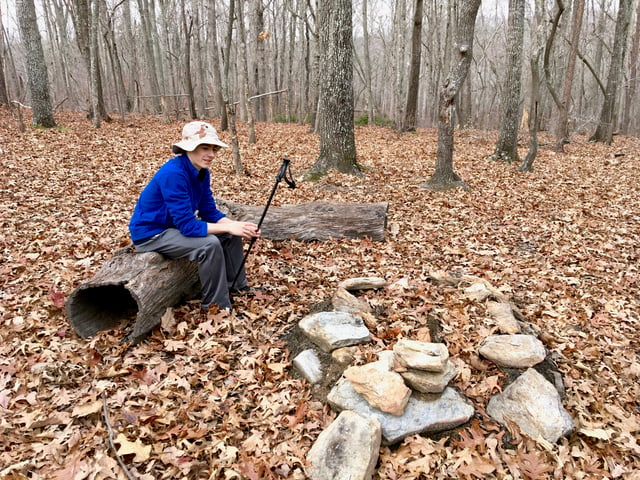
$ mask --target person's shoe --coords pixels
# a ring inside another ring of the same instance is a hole
[[[253,287],[248,285],[245,286],[240,288],[234,288],[230,290],[230,293],[235,295],[250,296],[255,296],[258,292],[262,291],[262,289]]]

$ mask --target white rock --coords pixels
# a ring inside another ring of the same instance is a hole
[[[560,397],[555,387],[534,369],[529,368],[501,393],[491,398],[487,407],[487,413],[498,422],[505,424],[507,420],[515,422],[525,434],[534,439],[541,437],[549,442],[555,442],[563,436],[569,435],[574,430],[574,424],[569,414],[562,406]]]
[[[446,345],[439,343],[422,342],[413,340],[401,339],[394,345],[393,350],[399,363],[404,367],[419,370],[438,372],[444,372],[448,361],[449,355]]]
[[[297,371],[308,381],[312,384],[320,383],[323,378],[322,366],[320,360],[315,351],[311,349],[307,349],[297,355],[293,360],[293,364]]]
[[[299,326],[306,336],[318,346],[323,352],[330,352],[338,348],[365,343],[370,341],[370,332],[364,324],[362,318],[356,315],[344,312],[320,312],[306,316],[299,322]]]
[[[344,377],[333,388],[327,397],[327,401],[336,410],[352,410],[367,418],[373,418],[379,421],[382,427],[383,444],[394,444],[412,434],[445,431],[467,422],[473,415],[474,409],[469,400],[452,388],[446,388],[442,394],[424,394],[413,392],[402,416],[396,416],[385,413],[373,407],[360,395],[353,388],[352,384]]]
[[[543,343],[536,337],[532,335],[516,334],[512,335],[494,335],[485,338],[479,348],[479,354],[500,366],[512,368],[528,368],[538,364],[544,360],[546,356],[546,350]]]
[[[495,318],[497,327],[500,331],[506,334],[517,334],[521,332],[520,324],[514,316],[512,307],[510,303],[488,302],[487,307],[488,312]]]
[[[384,278],[376,277],[359,277],[357,278],[353,278],[342,281],[337,287],[352,291],[359,290],[378,289],[383,288],[388,284]]]
[[[352,411],[346,410],[338,415],[328,428],[321,432],[307,456],[310,466],[307,472],[311,480],[371,480],[378,460],[381,441],[381,427],[379,422],[372,418],[366,418]]]

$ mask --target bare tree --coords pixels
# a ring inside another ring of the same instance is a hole
[[[540,125],[540,92],[541,60],[545,47],[543,21],[544,0],[534,0],[534,16],[531,31],[531,39],[532,51],[530,57],[531,89],[529,103],[529,120],[528,124],[529,142],[529,149],[518,170],[522,172],[528,172],[533,171],[533,165],[537,156],[538,148],[538,133]]]
[[[362,0],[363,32],[364,71],[364,78],[366,94],[366,100],[368,124],[372,126],[375,122],[374,103],[372,85],[371,79],[372,73],[369,43],[368,8],[368,0]]]
[[[255,0],[255,30],[254,37],[256,53],[256,60],[254,63],[254,84],[255,86],[254,95],[258,95],[264,93],[266,84],[265,73],[265,65],[266,61],[265,48],[265,43],[268,36],[265,35],[264,16],[264,6],[262,0]],[[255,101],[256,117],[258,121],[266,121],[266,97],[258,97]]]
[[[98,113],[105,109],[102,97],[100,75],[100,68],[98,48],[99,12],[99,4],[98,0],[89,0],[89,32],[90,72],[90,90],[92,119],[94,128],[99,128],[101,125],[102,115]]]
[[[411,49],[411,58],[408,88],[404,120],[402,128],[403,131],[413,131],[416,127],[416,115],[418,99],[422,49],[422,29],[423,7],[423,0],[415,0],[413,23]]]
[[[406,83],[405,74],[405,48],[406,42],[405,38],[406,30],[406,0],[395,0],[395,4],[393,25],[394,61],[394,86],[393,90],[394,96],[394,116],[395,126],[397,130],[401,131],[404,118],[403,111],[406,99],[405,94],[405,87]]]
[[[193,28],[193,17],[191,16],[187,19],[185,4],[185,0],[180,0],[180,17],[183,31],[185,36],[184,59],[185,70],[184,72],[190,117],[193,119],[197,119],[197,114],[195,104],[194,91],[192,78],[191,59],[191,44]]]
[[[237,22],[238,28],[240,52],[239,57],[241,75],[242,81],[242,86],[240,94],[240,101],[246,110],[249,132],[249,136],[248,140],[250,144],[256,144],[255,122],[254,118],[253,107],[249,98],[249,77],[247,51],[246,30],[244,24],[243,5],[241,1],[238,4],[238,18]],[[261,104],[262,97],[257,99],[256,106]]]
[[[208,35],[211,46],[212,53],[211,55],[212,59],[211,70],[212,68],[214,97],[216,109],[221,118],[221,130],[225,131],[228,127],[227,123],[226,110],[224,105],[222,73],[221,75],[222,66],[220,61],[221,51],[219,47],[218,38],[217,19],[216,0],[209,0],[209,5],[208,26],[209,30]]]
[[[233,38],[233,26],[235,19],[235,10],[236,2],[244,0],[230,0],[228,21],[224,51],[224,72],[222,80],[223,82],[223,95],[231,140],[233,153],[235,174],[240,175],[245,173],[241,158],[236,123],[236,103],[232,101],[229,87],[230,79],[230,60],[231,46]]]
[[[558,118],[555,131],[556,141],[555,150],[559,152],[564,152],[564,144],[569,142],[569,133],[568,116],[575,71],[577,55],[584,10],[584,0],[575,0],[573,8],[573,15],[571,25],[571,41],[567,64],[563,82],[563,91],[560,105],[559,106]]]
[[[154,52],[154,46],[151,23],[155,17],[155,12],[151,9],[147,0],[137,0],[138,8],[140,13],[141,21],[142,37],[143,49],[145,57],[145,76],[149,83],[151,94],[151,99],[154,113],[158,114],[163,112],[161,100],[161,92],[157,74],[156,59]]]
[[[7,83],[5,77],[4,58],[5,54],[4,27],[2,20],[2,11],[0,7],[0,106],[9,104],[9,97],[7,87]]]
[[[26,57],[29,89],[31,96],[32,112],[33,116],[32,121],[33,125],[48,128],[56,127],[50,96],[47,71],[41,37],[38,28],[35,8],[33,0],[17,0],[16,5],[20,33],[26,52]]]
[[[305,176],[310,179],[325,175],[332,168],[344,173],[353,174],[360,174],[360,168],[356,160],[354,125],[352,40],[352,0],[332,0],[321,2],[318,7],[318,26],[323,67],[320,73],[320,100],[319,104],[320,142],[320,151],[318,159]]]
[[[606,88],[604,101],[600,115],[599,123],[595,131],[589,140],[610,144],[612,143],[615,124],[616,122],[616,99],[621,81],[626,47],[627,33],[629,28],[632,9],[633,0],[620,0],[619,4],[614,37],[614,42],[610,67]]]
[[[458,20],[455,31],[454,53],[455,61],[440,91],[439,104],[438,139],[436,164],[435,171],[429,181],[421,186],[431,190],[444,190],[459,187],[467,188],[466,183],[454,172],[453,165],[454,133],[455,122],[453,117],[455,97],[468,72],[472,60],[475,23],[481,0],[463,0],[457,3],[460,9],[457,16]]]
[[[518,150],[518,130],[520,121],[521,77],[523,58],[524,21],[525,7],[525,0],[509,0],[509,24],[507,50],[508,54],[507,74],[503,91],[499,134],[496,148],[490,158],[508,163],[519,161]]]
[[[636,29],[633,37],[629,60],[629,74],[627,84],[625,91],[625,101],[623,115],[623,119],[621,123],[621,132],[627,134],[629,132],[633,110],[632,105],[636,105],[635,112],[636,119],[640,112],[637,107],[638,103],[635,100],[639,84],[638,75],[638,67],[640,64],[640,2],[638,2],[636,13]]]
[[[97,46],[97,36],[95,48],[91,49],[92,10],[91,3],[93,0],[76,0],[74,1],[66,0],[67,5],[71,12],[77,43],[91,84],[89,89],[90,95],[89,115],[92,119],[95,114],[100,115],[101,119],[111,121],[105,107],[100,66],[100,58]],[[99,8],[100,4],[99,0],[95,0],[99,2],[95,13],[98,17],[95,22],[99,22]],[[94,109],[94,102],[98,109],[96,112]]]

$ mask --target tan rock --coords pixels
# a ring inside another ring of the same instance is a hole
[[[539,339],[531,335],[515,334],[513,335],[493,335],[484,339],[479,348],[479,354],[484,357],[503,367],[520,368],[529,368],[543,361],[546,356],[546,350],[543,343]]]
[[[450,381],[454,379],[457,374],[457,369],[453,363],[449,360],[444,372],[432,372],[410,369],[400,373],[407,385],[417,391],[424,393],[441,393],[448,385]]]
[[[377,289],[384,288],[387,284],[386,280],[382,278],[378,277],[360,277],[356,278],[353,278],[342,281],[337,287],[351,291],[360,290]]]
[[[498,302],[487,302],[487,309],[490,315],[495,319],[497,327],[502,333],[509,334],[514,334],[521,333],[520,325],[516,318],[515,318],[511,304]]]
[[[386,413],[397,416],[402,415],[411,395],[411,390],[406,385],[401,375],[389,369],[388,361],[379,361],[370,363],[365,365],[349,367],[344,373],[345,378],[350,381],[355,391],[367,400],[370,405]]]
[[[448,361],[449,355],[446,345],[442,343],[435,343],[421,342],[413,340],[404,339],[399,341],[394,345],[393,350],[399,363],[404,367],[419,370],[438,372],[444,372]]]
[[[338,288],[334,294],[332,300],[333,310],[341,312],[354,313],[363,312],[367,314],[371,313],[371,308],[367,303],[353,295],[343,288]]]

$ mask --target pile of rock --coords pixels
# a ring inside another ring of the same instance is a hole
[[[377,361],[346,368],[326,398],[332,408],[340,413],[336,419],[318,438],[309,453],[308,458],[312,467],[310,473],[313,480],[340,478],[371,479],[381,444],[393,444],[412,434],[445,431],[467,422],[474,415],[474,407],[465,396],[448,384],[458,375],[445,344],[401,339],[389,350],[379,351]],[[573,431],[573,421],[563,407],[559,391],[563,393],[562,380],[557,372],[552,384],[534,368],[548,358],[546,349],[533,330],[502,293],[481,278],[433,274],[432,281],[469,286],[463,291],[472,301],[487,302],[487,310],[494,318],[498,334],[485,337],[478,347],[478,354],[506,370],[523,372],[499,394],[491,397],[486,412],[501,424],[513,422],[530,438],[554,442]],[[354,358],[350,350],[354,346],[370,342],[371,336],[367,325],[374,326],[375,320],[368,305],[353,295],[349,291],[381,288],[387,285],[383,278],[357,278],[340,283],[332,302],[333,310],[308,315],[299,322],[300,329],[323,353],[330,353],[336,363],[351,364]],[[315,349],[308,349],[297,355],[293,362],[296,369],[311,383],[320,383],[324,377],[321,363]]]
[[[445,344],[402,339],[390,350],[379,352],[377,361],[361,365],[348,367],[327,396],[327,400],[333,409],[341,413],[332,424],[319,437],[310,452],[308,459],[314,467],[312,478],[336,478],[336,472],[340,471],[340,478],[370,478],[377,461],[380,444],[393,444],[412,434],[447,430],[467,422],[475,412],[469,400],[448,385],[457,373]],[[330,353],[337,362],[349,362],[352,357],[348,347],[370,342],[371,334],[364,321],[371,313],[365,304],[351,294],[348,290],[384,287],[384,280],[376,278],[360,278],[341,283],[333,299],[333,311],[325,311],[305,316],[299,323],[300,330],[323,352]],[[323,378],[322,366],[316,350],[308,349],[297,355],[292,364],[310,383],[319,383]]]

